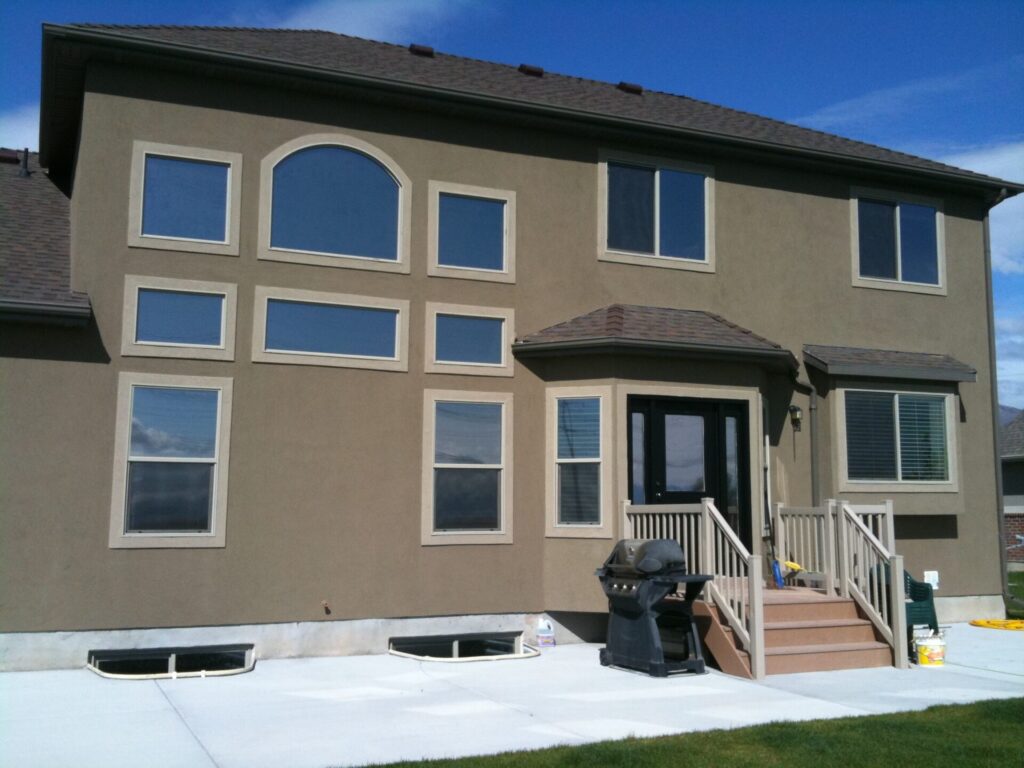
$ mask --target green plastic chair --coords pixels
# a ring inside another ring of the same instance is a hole
[[[938,632],[939,628],[934,603],[933,587],[929,584],[915,580],[908,571],[904,571],[904,579],[905,595],[907,600],[906,607],[907,629],[911,636],[915,625],[927,625],[933,632]]]

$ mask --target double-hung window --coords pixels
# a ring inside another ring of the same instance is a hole
[[[125,290],[122,335],[122,355],[232,360],[234,355],[234,337],[236,288],[233,284],[205,282],[129,275],[125,279]]]
[[[238,255],[238,241],[242,156],[236,153],[135,141],[133,150],[128,239],[129,246],[230,255]]]
[[[944,258],[943,215],[940,204],[933,200],[897,198],[880,192],[864,190],[854,192],[852,216],[854,239],[854,284],[866,287],[877,287],[939,294],[944,291]]]
[[[515,232],[516,192],[434,181],[428,184],[429,206],[429,227],[428,238],[429,250],[428,275],[498,282],[515,282]]]
[[[501,393],[457,392],[428,390],[425,395],[423,544],[510,543],[512,539],[511,514],[511,395]]]
[[[606,387],[552,387],[547,393],[548,458],[547,481],[548,510],[546,534],[550,537],[610,537],[612,522],[610,511],[611,490],[611,468],[607,452],[611,445],[610,422],[611,391]]]
[[[855,490],[864,486],[933,486],[933,490],[948,490],[955,482],[953,439],[953,395],[910,392],[895,392],[843,389],[842,413],[845,436],[844,450],[845,490]]]
[[[259,362],[285,363],[407,371],[408,301],[352,295],[262,287],[256,287],[256,303],[254,317],[253,360]]]
[[[615,155],[607,158],[599,164],[602,211],[599,256],[603,260],[710,272],[714,271],[713,214],[713,172],[709,167]]]
[[[454,373],[468,375],[513,376],[513,364],[510,347],[514,334],[512,309],[428,303],[426,330],[426,371],[434,373]]]
[[[231,406],[231,379],[122,373],[120,378],[110,538],[110,547],[207,547],[224,545],[227,490],[228,447]]]

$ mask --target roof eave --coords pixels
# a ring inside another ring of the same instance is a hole
[[[614,337],[597,337],[585,339],[538,342],[516,342],[511,346],[517,358],[545,357],[568,355],[603,354],[620,354],[624,353],[697,358],[730,359],[741,359],[794,371],[798,368],[797,360],[788,350],[780,349],[774,350],[722,345],[699,344]]]
[[[28,301],[0,298],[0,321],[43,324],[53,324],[82,326],[87,324],[92,316],[92,309],[90,304],[83,305],[69,305],[56,302],[36,301]]]
[[[993,178],[968,176],[956,173],[924,169],[898,163],[853,157],[843,154],[739,137],[691,128],[684,128],[574,109],[437,87],[286,62],[268,58],[220,51],[203,47],[147,40],[106,30],[84,29],[72,26],[43,24],[44,53],[47,37],[116,45],[142,52],[160,53],[178,56],[184,53],[200,59],[247,68],[259,68],[273,70],[281,73],[396,91],[508,109],[635,130],[640,129],[663,134],[771,151],[783,154],[887,171],[897,170],[924,178],[989,190],[992,194],[990,206],[1024,191],[1024,185]],[[40,120],[40,151],[42,160],[48,160],[47,121]],[[44,76],[41,115],[47,115],[47,80]]]
[[[934,369],[918,366],[904,366],[862,363],[827,363],[806,352],[804,358],[807,364],[831,376],[842,377],[896,379],[949,382],[976,382],[977,372],[972,370],[944,369]]]

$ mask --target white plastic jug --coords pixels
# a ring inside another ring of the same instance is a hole
[[[539,647],[551,647],[555,646],[555,637],[554,628],[551,622],[546,619],[539,619],[537,626],[537,643]]]

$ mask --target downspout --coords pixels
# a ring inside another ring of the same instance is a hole
[[[821,501],[818,447],[818,393],[809,376],[806,382],[799,379],[798,373],[794,385],[807,391],[809,395],[810,427],[810,459],[812,506],[815,507],[819,506]]]
[[[1001,426],[999,420],[999,403],[996,359],[993,284],[991,264],[991,249],[989,211],[1009,196],[1008,192],[1004,187],[995,197],[984,217],[983,226],[986,299],[987,305],[989,355],[992,410],[993,446],[995,473],[996,506],[1001,587],[1004,601],[1016,599],[1009,592],[1007,565],[1005,517],[1004,513],[1000,439]]]

